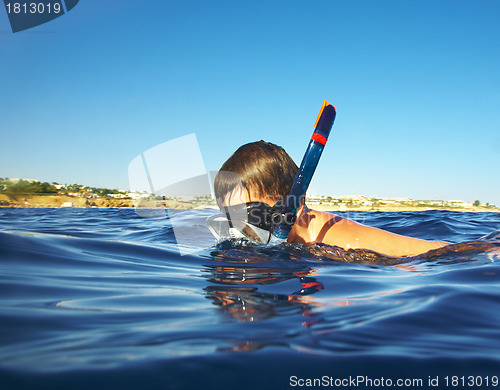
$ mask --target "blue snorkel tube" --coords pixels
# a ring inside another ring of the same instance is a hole
[[[325,100],[319,114],[315,124],[315,128],[292,187],[291,191],[284,201],[284,206],[279,223],[274,227],[272,242],[286,241],[296,220],[298,210],[304,198],[326,143],[335,119],[336,113],[336,108]]]

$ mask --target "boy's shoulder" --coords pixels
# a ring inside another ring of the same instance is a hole
[[[326,223],[335,223],[339,222],[344,219],[343,218],[337,215],[330,212],[317,210],[308,208],[305,212],[306,217],[310,220],[312,224],[318,224],[323,225]]]
[[[332,227],[343,220],[343,218],[328,212],[310,209],[305,206],[300,212],[296,222],[292,231],[294,237],[293,241],[306,243],[313,242],[322,242],[327,232],[331,235],[330,231]]]

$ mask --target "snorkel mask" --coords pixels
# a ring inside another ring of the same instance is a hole
[[[267,244],[270,240],[275,226],[283,222],[283,202],[279,201],[272,207],[265,203],[261,202],[252,202],[223,207],[223,212],[208,218],[206,222],[208,228],[218,241],[243,238],[252,242]]]

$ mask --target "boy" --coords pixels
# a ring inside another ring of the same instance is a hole
[[[226,215],[230,215],[227,210],[243,209],[248,215],[248,224],[252,225],[252,213],[264,212],[289,193],[299,169],[282,147],[262,141],[242,145],[222,166],[216,177],[214,185],[215,195],[220,209],[225,211]],[[448,245],[448,242],[422,240],[392,233],[372,227],[366,226],[330,213],[309,209],[304,202],[298,211],[296,220],[287,242],[306,243],[320,242],[330,245],[338,246],[345,249],[367,249],[395,257],[413,256]],[[264,218],[257,218],[260,227],[270,231],[270,224],[261,223]]]

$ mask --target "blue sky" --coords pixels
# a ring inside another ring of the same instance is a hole
[[[207,170],[216,170],[239,145],[261,139],[282,145],[299,165],[323,99],[328,100],[338,108],[336,122],[309,192],[329,195],[363,194],[368,196],[479,200],[500,205],[500,181],[498,175],[500,152],[500,3],[496,0],[461,1],[457,0],[390,0],[252,1],[166,1],[83,0],[67,14],[39,27],[12,34],[5,10],[0,8],[0,130],[1,134],[0,177],[16,177],[126,189],[128,185],[128,163],[141,152],[176,137],[196,133]],[[189,156],[176,167],[164,168],[177,170],[190,162]]]

